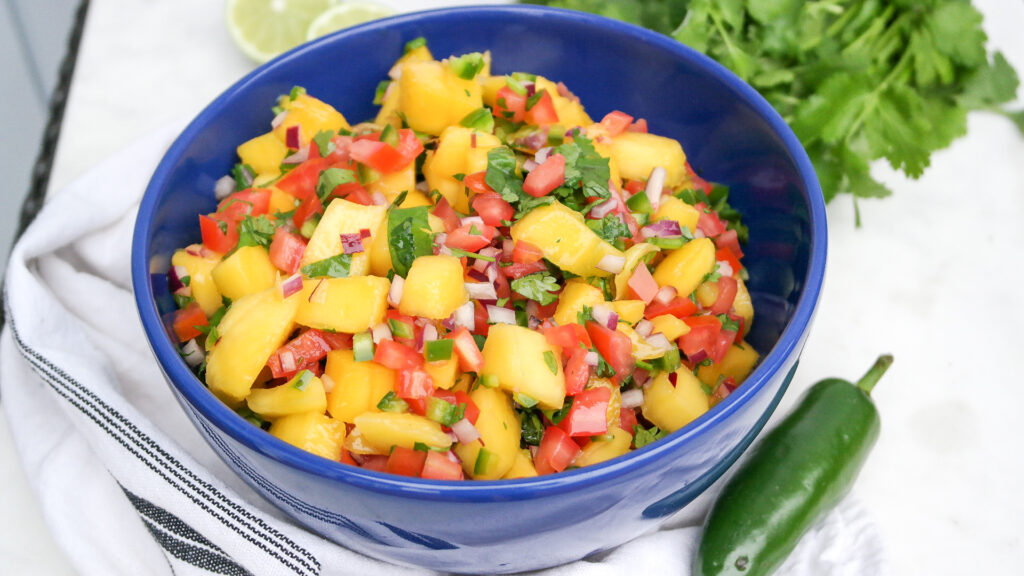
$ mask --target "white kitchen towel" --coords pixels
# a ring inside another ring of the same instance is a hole
[[[329,542],[290,521],[241,482],[203,441],[174,400],[145,338],[132,297],[129,267],[131,234],[139,201],[151,173],[181,126],[175,124],[124,150],[53,196],[13,250],[6,275],[5,302],[7,321],[0,342],[0,396],[22,463],[57,543],[82,575],[196,574],[327,575],[432,574],[427,570],[400,567],[371,559]],[[781,573],[797,576],[874,575],[885,574],[885,553],[874,524],[854,498],[848,498],[806,536]],[[548,575],[687,574],[710,493],[669,521],[664,527],[601,556],[540,572]]]

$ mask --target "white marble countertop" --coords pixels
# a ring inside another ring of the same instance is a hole
[[[933,165],[921,180],[909,181],[879,165],[876,172],[896,191],[891,199],[859,203],[863,226],[855,228],[852,201],[842,197],[829,206],[829,260],[825,289],[799,371],[779,411],[784,414],[810,384],[829,375],[856,379],[880,352],[893,352],[897,361],[874,395],[883,417],[883,434],[854,491],[879,524],[895,574],[961,575],[1001,573],[1024,565],[1020,520],[1024,515],[1024,416],[1024,390],[1018,370],[1022,339],[1015,332],[1024,322],[1021,286],[1024,281],[1024,139],[1007,120],[986,113],[969,118],[969,135],[933,157]],[[223,3],[206,0],[92,0],[51,182],[52,189],[61,187],[115,151],[168,122],[191,116],[253,66],[232,44],[224,27]],[[74,572],[48,533],[18,460],[5,421],[0,427],[0,511],[0,572],[15,574],[69,574]],[[974,0],[985,15],[991,46],[1004,54],[1024,74],[1024,3],[1004,0]],[[445,4],[425,1],[403,3],[403,7]]]

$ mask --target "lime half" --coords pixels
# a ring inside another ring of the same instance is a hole
[[[336,4],[335,0],[227,0],[227,26],[232,38],[243,52],[258,63],[262,63],[306,41],[306,34],[315,19]]]
[[[306,39],[311,40],[348,27],[395,14],[395,10],[387,6],[366,2],[346,2],[332,7],[317,17],[308,28]]]

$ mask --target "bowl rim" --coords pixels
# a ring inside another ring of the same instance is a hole
[[[827,248],[827,229],[825,203],[816,174],[804,148],[784,120],[759,93],[716,61],[667,36],[634,25],[581,12],[532,5],[507,5],[446,8],[402,14],[352,27],[299,46],[248,73],[206,106],[185,128],[164,154],[144,192],[134,230],[131,261],[131,273],[136,304],[149,343],[171,387],[220,431],[255,452],[294,469],[332,481],[338,481],[365,490],[427,500],[484,502],[552,496],[605,482],[673,456],[677,450],[729,418],[754,398],[800,349],[812,320],[823,282]],[[701,70],[736,93],[781,139],[785,150],[794,161],[808,197],[811,242],[806,275],[794,314],[775,344],[737,391],[683,428],[650,445],[596,465],[533,478],[505,480],[446,481],[411,478],[366,470],[321,458],[289,444],[250,424],[214,396],[190,370],[168,338],[150,284],[149,231],[156,207],[156,199],[187,145],[200,133],[207,119],[218,114],[231,98],[260,77],[266,70],[284,66],[327,43],[339,42],[348,37],[429,19],[469,16],[503,18],[530,15],[601,28],[667,52]]]

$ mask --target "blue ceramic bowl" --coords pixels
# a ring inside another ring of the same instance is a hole
[[[504,573],[553,566],[612,548],[654,528],[701,493],[734,462],[766,422],[787,387],[807,334],[823,279],[826,249],[826,220],[823,200],[812,166],[796,138],[767,102],[726,69],[667,37],[615,21],[572,12],[523,6],[444,10],[399,16],[344,31],[301,47],[255,70],[216,99],[179,136],[159,165],[142,200],[134,236],[132,271],[138,308],[150,343],[177,399],[210,445],[256,491],[304,526],[348,548],[394,562],[456,572]],[[757,317],[749,340],[765,357],[746,383],[723,402],[680,431],[659,442],[600,465],[535,479],[457,483],[390,476],[331,462],[294,448],[249,424],[212,396],[179,356],[161,318],[174,309],[164,276],[172,250],[198,240],[197,214],[214,210],[213,184],[235,164],[235,145],[266,130],[275,97],[300,84],[353,119],[372,118],[374,89],[410,39],[424,35],[436,56],[491,50],[495,73],[527,71],[565,82],[579,96],[594,119],[616,108],[649,120],[652,131],[679,139],[699,174],[732,187],[732,200],[751,230],[746,259]]]

